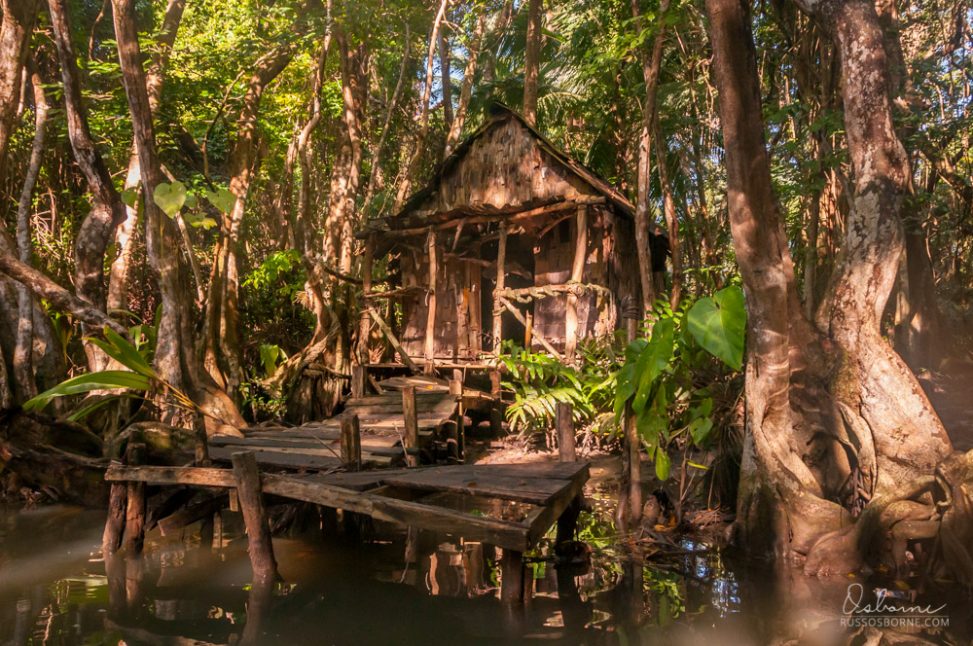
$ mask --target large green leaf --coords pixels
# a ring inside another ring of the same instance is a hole
[[[236,198],[230,191],[225,188],[220,188],[215,191],[207,191],[205,195],[206,199],[218,209],[225,214],[229,214],[233,207]]]
[[[689,330],[699,345],[734,369],[739,370],[742,366],[747,317],[742,290],[736,286],[731,286],[717,292],[711,297],[705,297],[698,300],[689,311],[687,316]]]
[[[67,380],[40,394],[28,401],[22,407],[27,411],[42,410],[53,398],[82,394],[93,391],[120,388],[146,392],[151,387],[151,381],[147,376],[133,372],[125,371],[109,370],[84,374]]]
[[[157,206],[170,217],[174,217],[181,209],[186,202],[187,192],[185,185],[177,180],[171,183],[162,182],[157,185],[153,192],[153,200]]]
[[[657,322],[653,328],[652,337],[642,350],[635,367],[637,385],[632,402],[633,410],[638,413],[642,411],[651,393],[654,382],[666,367],[672,357],[674,346],[674,325],[672,319],[664,319]]]

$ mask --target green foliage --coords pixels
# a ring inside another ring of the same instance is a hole
[[[689,311],[687,319],[689,330],[698,343],[709,352],[721,359],[733,369],[738,370],[742,367],[746,319],[746,313],[742,288],[734,285],[718,291],[711,297],[705,297],[698,300]]]
[[[128,370],[113,369],[83,374],[66,380],[32,398],[22,405],[25,411],[41,411],[53,400],[57,398],[88,394],[96,391],[119,390],[125,391],[90,402],[84,402],[66,417],[72,421],[79,421],[112,401],[135,397],[145,397],[151,392],[160,392],[170,397],[174,404],[190,410],[195,410],[196,406],[186,395],[163,379],[151,365],[145,354],[155,345],[145,341],[144,337],[155,338],[154,332],[148,334],[145,326],[136,326],[139,336],[143,338],[137,346],[107,326],[103,331],[103,338],[88,337],[87,340]]]
[[[694,446],[704,446],[713,428],[712,416],[714,403],[706,388],[697,386],[696,378],[709,360],[707,356],[715,357],[734,370],[739,370],[742,364],[746,319],[742,290],[735,284],[675,311],[660,303],[648,337],[637,339],[629,344],[625,352],[625,362],[619,373],[615,401],[615,418],[631,413],[644,446],[653,460],[658,479],[665,480],[669,477],[671,463],[666,447],[679,435],[686,436]]]

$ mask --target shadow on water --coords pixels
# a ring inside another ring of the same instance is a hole
[[[201,548],[199,526],[167,537],[150,532],[144,557],[101,560],[97,555],[104,515],[62,507],[52,507],[31,511],[0,511],[0,644],[420,644],[443,643],[469,644],[547,642],[571,644],[772,644],[970,643],[970,597],[922,592],[914,598],[892,585],[889,599],[912,610],[844,613],[854,579],[809,580],[801,576],[774,576],[737,562],[706,545],[686,539],[645,559],[637,544],[617,541],[608,513],[583,512],[579,525],[580,546],[557,564],[547,543],[527,558],[533,593],[526,607],[505,607],[498,598],[502,575],[499,550],[485,544],[413,530],[368,527],[359,541],[305,535],[273,540],[283,581],[266,586],[252,586],[242,525],[234,513],[226,513],[209,550]],[[864,585],[865,603],[874,601],[875,583]],[[900,625],[881,625],[898,616]]]

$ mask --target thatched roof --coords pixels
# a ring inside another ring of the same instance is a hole
[[[535,208],[567,202],[600,200],[611,206],[616,213],[631,218],[634,206],[618,189],[558,148],[514,111],[500,104],[494,104],[486,121],[468,137],[439,165],[429,183],[409,198],[399,213],[371,224],[370,230],[396,231],[471,215],[504,217]]]

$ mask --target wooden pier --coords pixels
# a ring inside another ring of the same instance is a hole
[[[140,464],[141,444],[130,442],[125,464],[113,463],[104,476],[111,485],[110,509],[102,546],[107,557],[121,547],[136,553],[141,550],[145,532],[152,525],[171,528],[210,518],[226,505],[237,506],[244,519],[255,580],[271,580],[277,576],[264,498],[270,496],[292,502],[309,503],[415,529],[446,533],[503,548],[501,597],[508,604],[526,600],[523,553],[533,549],[556,521],[558,543],[573,539],[589,464],[575,461],[570,410],[559,411],[559,430],[565,448],[558,462],[493,465],[458,465],[360,470],[382,452],[376,450],[384,417],[370,415],[382,406],[394,407],[382,398],[367,398],[373,401],[348,407],[353,411],[337,422],[337,434],[330,419],[318,428],[267,432],[271,438],[252,431],[235,443],[217,438],[209,449],[211,457],[230,462],[233,466],[148,466]],[[462,407],[463,393],[438,393],[411,413],[424,422],[412,425],[419,435],[455,407]],[[171,488],[154,509],[153,523],[146,522],[148,501],[164,487]],[[192,505],[187,505],[198,487],[215,493]],[[409,465],[409,449],[422,446],[396,435]],[[409,399],[419,399],[406,387],[405,417],[409,417]],[[171,502],[184,494],[181,504]]]

